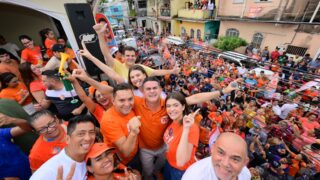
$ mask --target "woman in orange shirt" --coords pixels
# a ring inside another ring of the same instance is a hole
[[[173,121],[171,125],[167,129],[164,134],[164,140],[167,145],[167,149],[166,156],[167,160],[164,169],[164,179],[169,180],[174,180],[181,179],[185,171],[189,166],[195,162],[195,154],[199,139],[199,129],[198,125],[194,123],[194,118],[198,110],[194,113],[188,114],[188,107],[185,96],[178,92],[174,92],[167,97],[165,102],[166,106],[166,110],[168,115]]]
[[[29,93],[29,92],[23,83],[19,82],[18,78],[12,73],[8,72],[1,74],[0,78],[1,80],[1,86],[0,98],[4,98],[14,100],[20,104],[29,115],[34,114],[35,110],[32,103],[32,99]]]

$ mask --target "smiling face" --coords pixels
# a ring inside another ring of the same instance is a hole
[[[29,48],[33,49],[34,48],[34,44],[33,40],[31,40],[24,38],[25,39],[21,39],[21,42],[25,48]]]
[[[127,50],[124,52],[124,57],[126,64],[130,67],[134,65],[136,60],[136,56],[135,51]]]
[[[130,73],[130,78],[131,82],[134,87],[139,88],[142,86],[143,82],[146,77],[146,75],[142,72],[139,70],[132,70]]]
[[[107,108],[110,104],[112,100],[112,98],[111,94],[103,94],[99,91],[97,89],[95,93],[95,97],[97,101],[97,102],[105,108]]]
[[[47,139],[54,139],[58,137],[59,137],[60,133],[62,133],[63,130],[60,127],[58,120],[53,116],[46,114],[41,116],[34,121],[31,124],[35,131],[42,135]]]
[[[222,133],[214,144],[212,150],[212,163],[215,173],[218,178],[218,179],[229,180],[236,180],[243,167],[247,164],[248,160],[246,152],[246,144],[243,139],[239,136],[235,134],[231,133]],[[234,145],[237,144],[236,146]]]
[[[175,121],[179,121],[182,120],[183,114],[183,112],[185,108],[186,107],[182,105],[178,100],[174,99],[168,99],[166,103],[166,109],[167,113],[171,119]]]
[[[148,81],[144,83],[143,88],[143,92],[144,96],[148,102],[155,103],[159,102],[160,98],[160,97],[162,90],[158,82],[156,81]]]
[[[90,158],[91,161],[91,165],[87,167],[89,171],[90,172],[96,176],[100,176],[109,175],[114,169],[114,153],[110,151],[105,151],[102,153],[94,158]]]
[[[134,103],[134,98],[132,90],[126,89],[128,90],[118,90],[115,94],[113,100],[113,105],[117,111],[124,115],[126,115],[130,113],[133,107]]]
[[[95,127],[93,123],[91,122],[82,122],[77,124],[73,132],[69,135],[67,135],[67,141],[68,151],[72,152],[75,156],[82,156],[84,157],[89,151],[93,144],[95,140],[96,135],[95,131]]]

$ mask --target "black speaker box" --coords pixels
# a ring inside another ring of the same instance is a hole
[[[104,59],[100,49],[97,35],[92,27],[95,25],[95,22],[90,5],[86,3],[67,3],[64,5],[74,34],[79,47],[82,48],[81,42],[83,38],[84,39],[86,43],[87,49],[97,58],[103,62]],[[98,75],[102,73],[103,72],[90,61],[84,57],[83,58],[87,72],[92,76]]]

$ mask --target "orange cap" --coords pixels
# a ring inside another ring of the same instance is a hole
[[[93,94],[95,90],[96,89],[92,86],[90,86],[88,91],[90,95],[94,95]],[[104,85],[108,85],[108,82],[104,81],[99,82]]]
[[[87,155],[85,159],[86,163],[89,158],[94,158],[100,155],[104,152],[109,150],[113,150],[112,151],[111,153],[115,153],[115,148],[113,147],[109,147],[104,143],[95,143],[90,150]]]

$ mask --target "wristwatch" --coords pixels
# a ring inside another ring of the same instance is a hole
[[[224,89],[220,89],[219,91],[221,97],[222,96],[224,95],[223,90]]]

